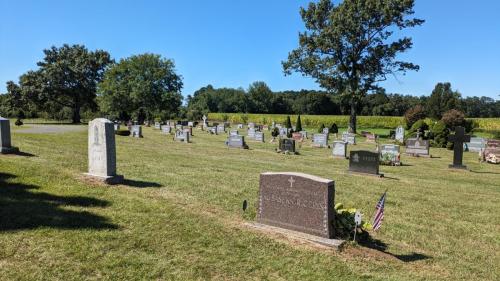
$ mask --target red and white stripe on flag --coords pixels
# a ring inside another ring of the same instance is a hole
[[[380,199],[377,204],[376,209],[375,215],[373,221],[373,230],[378,230],[381,226],[384,216],[384,209],[386,197],[386,192],[385,192]]]

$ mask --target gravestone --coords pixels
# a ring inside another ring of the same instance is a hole
[[[260,174],[258,210],[257,219],[259,223],[301,232],[329,239],[334,237],[334,203],[335,189],[333,181],[301,173],[268,173]]]
[[[131,135],[132,137],[141,138],[143,137],[142,132],[142,126],[138,125],[132,125],[131,128]]]
[[[184,128],[185,127],[181,124],[176,124],[175,127],[176,130],[183,130]]]
[[[2,117],[0,117],[0,150],[1,148],[0,153],[5,154],[18,153],[19,151],[18,147],[13,147],[11,144],[10,123],[10,120]]]
[[[88,171],[85,175],[109,184],[117,184],[123,182],[123,176],[116,174],[116,152],[115,141],[114,126],[112,122],[103,118],[98,118],[93,120],[89,123],[88,136]]]
[[[286,139],[280,139],[279,141],[278,152],[287,153],[296,153],[296,150],[295,141],[296,140],[284,138]]]
[[[165,125],[161,127],[161,130],[163,134],[170,134],[172,130],[172,127],[168,125]]]
[[[195,124],[191,121],[188,121],[188,127],[193,127],[194,125]]]
[[[211,135],[212,134],[218,135],[218,131],[216,126],[212,126],[214,127],[209,127],[208,129],[208,133],[209,131]]]
[[[293,139],[297,142],[302,142],[303,140],[303,136],[302,134],[298,132],[294,132],[293,134],[292,132],[292,139]]]
[[[404,143],[404,135],[405,131],[403,127],[404,126],[398,126],[395,133],[395,140],[400,143]]]
[[[189,143],[190,141],[190,134],[188,130],[176,130],[174,138],[177,141],[181,141],[185,143]]]
[[[154,124],[154,128],[157,129],[161,129],[161,123],[159,122],[155,122]]]
[[[247,132],[247,135],[249,139],[253,139],[255,138],[255,134],[256,130],[255,128],[249,128]]]
[[[264,133],[260,131],[256,131],[258,132],[255,132],[255,140],[259,142],[265,142],[265,140]]]
[[[326,134],[314,134],[313,137],[313,144],[311,144],[315,147],[328,147],[328,135]]]
[[[239,131],[237,130],[230,130],[229,133],[230,137],[232,135],[239,135]]]
[[[114,130],[116,131],[120,130],[120,124],[118,123],[114,123]]]
[[[332,153],[333,157],[338,158],[347,158],[347,149],[348,143],[343,141],[335,141],[333,142],[333,146]]]
[[[472,137],[471,136],[470,142],[469,142],[465,145],[467,146],[467,150],[473,152],[479,152],[483,151],[486,147],[486,141],[484,138]]]
[[[397,166],[401,165],[400,156],[400,146],[398,145],[389,144],[385,144],[380,146],[380,162],[381,164]]]
[[[226,129],[226,128],[224,124],[221,124],[217,125],[217,132],[220,133],[225,133]]]
[[[323,128],[322,133],[328,135],[329,133],[329,128]]]
[[[384,175],[379,173],[379,153],[375,152],[368,151],[364,151],[360,150],[361,151],[351,151],[349,159],[349,172],[360,173],[377,176],[382,177]]]
[[[207,118],[204,114],[202,118],[203,122],[202,128],[205,129],[208,127],[207,120]]]
[[[248,145],[245,143],[244,136],[238,135],[230,135],[228,138],[227,142],[226,140],[226,145],[231,148],[239,148],[248,149]]]
[[[347,132],[343,132],[342,135],[342,139],[343,141],[349,143],[347,144],[355,145],[356,143],[356,135],[352,133]]]
[[[411,138],[406,140],[406,149],[405,154],[417,157],[432,157],[429,153],[430,145],[428,140],[423,140],[419,138]]]
[[[470,142],[471,138],[470,135],[466,135],[465,132],[465,128],[460,126],[456,126],[455,129],[455,134],[448,137],[448,141],[453,142],[454,144],[454,149],[453,164],[449,164],[449,168],[460,169],[467,169],[467,167],[466,166],[462,164],[463,158],[463,146],[464,142]]]
[[[366,135],[365,133],[366,139],[366,141],[369,142],[373,143],[376,142],[377,138],[377,136],[376,135],[371,133],[367,133]]]
[[[284,138],[287,137],[288,131],[288,129],[286,128],[279,128],[279,136]]]
[[[300,131],[300,132],[302,135],[302,139],[304,140],[308,138],[308,134],[307,131]]]
[[[248,128],[255,128],[255,123],[251,122],[249,123],[248,124]]]
[[[244,125],[243,127],[243,124],[238,124],[237,127],[239,129],[243,129]]]

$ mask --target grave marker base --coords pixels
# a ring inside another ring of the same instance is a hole
[[[15,147],[1,147],[0,149],[0,153],[3,154],[15,154],[19,153],[19,148]]]
[[[124,176],[122,175],[106,176],[102,176],[86,173],[82,174],[86,177],[96,181],[111,185],[119,184],[123,183],[124,179]]]
[[[300,240],[323,246],[334,249],[334,250],[341,251],[346,241],[337,239],[330,239],[317,236],[305,233],[273,226],[258,223],[252,222],[254,223],[245,223],[245,225],[252,228],[262,232],[269,232],[283,235],[289,238]]]
[[[465,165],[456,165],[450,164],[448,167],[451,169],[457,169],[464,170],[468,170],[467,166]]]
[[[371,176],[377,178],[384,178],[384,174],[382,173],[376,174],[366,173],[360,172],[348,171],[348,174],[360,175],[365,176]]]

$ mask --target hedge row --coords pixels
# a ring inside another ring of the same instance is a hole
[[[209,113],[208,118],[214,121],[228,121],[232,123],[243,123],[254,122],[254,123],[271,125],[273,121],[284,124],[287,116],[290,116],[294,125],[298,115],[274,114],[255,114],[233,113]],[[404,124],[404,117],[382,116],[357,116],[357,124],[359,128],[380,128],[393,129],[400,125]],[[329,126],[335,122],[339,127],[348,127],[349,120],[349,116],[343,115],[301,115],[302,125],[308,127],[318,127],[322,124]],[[500,118],[471,118],[479,125],[478,129],[485,131],[500,131]],[[429,122],[433,121],[427,120]]]

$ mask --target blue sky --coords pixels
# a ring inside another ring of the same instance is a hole
[[[265,81],[273,90],[302,89],[317,89],[315,82],[298,74],[284,77],[280,63],[298,43],[298,32],[304,28],[298,10],[310,1],[276,0],[212,0],[154,1],[102,0],[72,1],[40,0],[36,1],[10,0],[0,0],[1,19],[0,24],[0,92],[5,92],[5,81],[17,80],[19,76],[28,70],[36,68],[36,62],[42,58],[42,50],[53,45],[59,46],[64,43],[85,45],[90,49],[103,49],[109,51],[116,60],[135,54],[150,52],[174,59],[178,71],[184,78],[183,94],[187,95],[208,84],[218,87],[247,87],[253,81]],[[461,0],[416,0],[416,16],[426,20],[426,24],[405,33],[414,38],[414,48],[402,57],[420,65],[422,70],[402,76],[392,77],[382,84],[389,92],[417,95],[429,95],[437,82],[449,82],[465,96],[487,96],[500,99],[500,0],[465,1]]]

